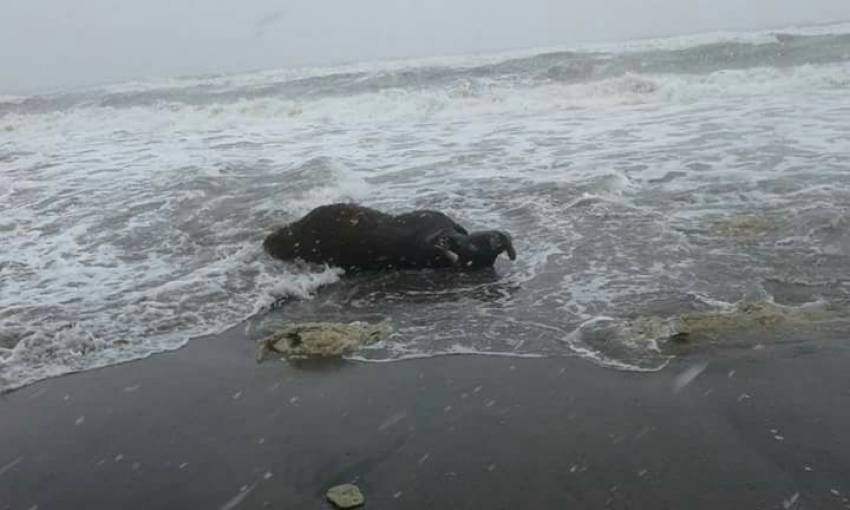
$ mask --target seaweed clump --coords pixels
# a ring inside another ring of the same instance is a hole
[[[341,323],[325,322],[297,323],[285,323],[278,326],[274,332],[259,341],[258,361],[261,361],[271,353],[281,354],[288,357],[335,357],[355,351],[360,348],[378,342],[390,334],[392,329],[387,321],[373,324],[362,322]]]

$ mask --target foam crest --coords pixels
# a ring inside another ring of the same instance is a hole
[[[149,290],[142,295],[132,294],[111,300],[108,310],[80,310],[76,313],[63,314],[54,307],[31,306],[25,313],[8,315],[0,324],[0,338],[7,347],[0,349],[0,384],[3,390],[9,390],[45,378],[143,358],[155,353],[180,348],[191,338],[220,332],[268,308],[273,304],[288,297],[307,299],[319,288],[339,281],[340,271],[329,268],[316,273],[299,270],[293,272],[270,269],[257,273],[255,287],[241,294],[226,295],[213,288],[222,283],[206,281],[217,271],[210,269],[192,279],[171,282]],[[42,318],[25,322],[18,320],[22,315]],[[268,264],[255,264],[253,268],[258,270]]]
[[[233,327],[255,314],[283,311],[292,320],[393,320],[396,335],[358,355],[376,361],[465,353],[529,356],[577,355],[616,369],[656,370],[672,355],[658,339],[679,333],[670,318],[720,312],[724,303],[767,302],[796,307],[815,302],[841,307],[850,290],[838,276],[850,271],[846,222],[850,185],[848,175],[846,84],[850,82],[847,30],[819,29],[683,39],[451,59],[175,79],[0,101],[0,239],[0,374],[4,388],[67,372],[134,359],[183,345],[188,338]],[[343,278],[337,269],[284,264],[261,253],[262,238],[277,226],[294,220],[320,204],[352,200],[396,214],[419,207],[444,211],[472,230],[499,229],[512,233],[519,260],[498,263],[494,272],[475,274],[428,272]],[[789,328],[832,328],[828,321],[785,320]]]
[[[228,165],[213,174],[199,167],[155,168],[126,166],[119,174],[76,165],[70,155],[61,165],[32,166],[30,161],[17,162],[35,185],[14,187],[4,212],[9,228],[4,228],[4,241],[9,248],[0,257],[3,291],[0,295],[0,336],[4,337],[0,376],[3,388],[12,388],[42,378],[144,357],[151,353],[178,348],[192,337],[218,332],[234,325],[286,297],[309,298],[317,288],[337,281],[341,272],[328,267],[318,272],[276,264],[260,251],[262,238],[277,223],[325,202],[355,197],[369,188],[359,177],[343,172],[331,159],[310,159],[289,169]],[[249,178],[249,187],[237,185]]]

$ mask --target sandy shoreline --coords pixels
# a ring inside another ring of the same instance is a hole
[[[368,508],[649,508],[850,508],[850,370],[850,344],[812,341],[678,359],[660,373],[640,374],[603,369],[577,358],[525,359],[461,356],[376,364],[335,361],[294,365],[275,361],[256,365],[253,345],[237,330],[195,341],[182,350],[123,365],[47,380],[1,396],[0,509],[143,508],[329,508],[322,495],[333,484],[355,481],[365,493]]]

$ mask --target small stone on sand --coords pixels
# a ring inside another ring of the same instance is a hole
[[[342,484],[344,485],[335,486],[328,490],[327,495],[328,500],[337,507],[343,509],[355,508],[364,504],[365,499],[357,486],[350,484]]]

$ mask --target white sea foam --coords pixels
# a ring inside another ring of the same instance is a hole
[[[286,98],[274,97],[240,100],[226,104],[192,105],[170,103],[122,108],[95,106],[41,114],[7,115],[0,123],[14,126],[16,140],[32,140],[23,145],[24,149],[37,148],[43,139],[77,131],[84,137],[113,135],[120,140],[122,134],[193,133],[198,143],[204,143],[204,134],[215,134],[222,137],[222,146],[229,131],[239,138],[232,143],[249,144],[260,139],[264,147],[269,148],[269,137],[285,137],[294,129],[340,126],[368,126],[382,123],[448,121],[482,115],[541,114],[585,108],[599,109],[620,106],[651,106],[666,103],[688,105],[696,102],[723,101],[731,95],[747,97],[788,95],[812,90],[845,91],[850,80],[850,64],[840,63],[826,66],[804,66],[787,69],[769,67],[725,71],[704,75],[662,74],[628,74],[588,83],[541,82],[530,86],[517,87],[514,83],[462,78],[444,88],[414,89],[387,89],[359,94],[354,97]]]
[[[229,328],[289,296],[307,300],[319,287],[337,282],[341,272],[331,268],[313,270],[276,263],[261,253],[262,237],[277,225],[294,219],[320,204],[354,200],[395,213],[421,206],[445,211],[472,229],[501,228],[513,233],[520,260],[499,266],[499,279],[445,284],[439,288],[377,286],[342,308],[393,316],[398,335],[360,357],[378,361],[445,354],[576,355],[619,369],[655,370],[670,359],[656,341],[616,330],[628,316],[668,317],[750,299],[836,302],[846,298],[847,286],[833,275],[846,273],[850,240],[846,227],[848,197],[847,96],[850,72],[842,38],[779,43],[771,30],[753,34],[725,34],[480,56],[141,82],[34,98],[0,98],[0,322],[0,383],[5,389],[50,376],[130,360],[183,345],[189,338]],[[817,37],[850,32],[850,25],[775,31]],[[730,54],[738,43],[760,58]],[[401,305],[417,302],[415,314]]]
[[[270,170],[270,179],[277,173],[304,181],[300,192],[288,194],[288,206],[275,206],[275,193],[264,193],[261,183],[253,182],[257,190],[229,196],[225,176],[212,176],[201,167],[180,171],[166,155],[159,155],[165,167],[123,164],[118,161],[92,162],[91,167],[77,163],[72,155],[55,169],[27,172],[38,186],[16,186],[4,215],[10,228],[3,235],[10,248],[0,259],[3,291],[0,295],[0,333],[7,347],[0,354],[0,373],[4,387],[13,387],[48,376],[130,360],[182,346],[191,337],[222,331],[286,296],[309,297],[318,287],[337,281],[340,272],[331,268],[315,274],[273,264],[261,252],[261,237],[288,213],[296,215],[327,201],[354,197],[366,186],[354,176],[340,176],[330,163],[307,161],[317,167],[306,177],[298,177],[298,170]],[[123,157],[121,146],[110,148],[116,161]],[[177,154],[176,165],[181,168],[185,161]],[[269,190],[282,184],[269,182]],[[22,165],[21,172],[34,167]],[[104,149],[101,158],[111,155]]]

